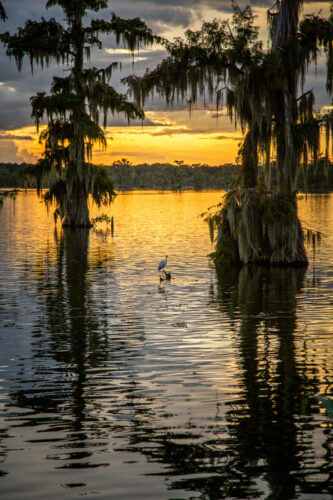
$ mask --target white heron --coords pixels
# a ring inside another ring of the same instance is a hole
[[[165,267],[167,264],[167,258],[168,256],[166,255],[164,260],[161,260],[159,264],[158,265],[158,271],[162,271]]]

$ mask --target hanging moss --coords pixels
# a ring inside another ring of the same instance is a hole
[[[101,117],[105,128],[108,116],[122,113],[128,120],[144,117],[144,112],[137,103],[129,101],[126,95],[119,94],[109,83],[114,70],[122,66],[117,63],[111,63],[105,68],[84,68],[84,59],[89,60],[91,47],[102,48],[100,34],[114,34],[118,42],[122,41],[132,52],[140,47],[142,43],[150,45],[156,42],[162,42],[161,38],[154,36],[146,24],[139,19],[125,20],[113,15],[110,20],[93,20],[85,27],[83,21],[88,10],[98,11],[108,6],[107,0],[49,0],[45,7],[61,6],[65,15],[65,23],[60,24],[54,20],[29,21],[13,35],[7,32],[0,35],[0,40],[5,44],[7,56],[14,57],[20,71],[24,57],[29,56],[32,72],[35,64],[43,67],[53,61],[68,65],[69,72],[66,77],[54,77],[50,94],[39,92],[31,98],[32,112],[38,130],[43,120],[47,120],[47,127],[40,135],[40,141],[44,146],[43,158],[39,160],[36,166],[23,170],[22,175],[36,178],[38,195],[44,182],[51,179],[51,174],[56,174],[57,179],[44,198],[48,206],[55,201],[57,206],[55,214],[61,217],[65,225],[90,226],[87,202],[89,195],[98,206],[110,203],[115,195],[113,183],[105,169],[91,166],[93,147],[96,143],[101,147],[106,148],[106,140],[104,132],[99,124]]]
[[[210,256],[216,264],[229,263],[240,263],[240,259],[238,247],[238,243],[237,238],[234,237],[232,232],[227,218],[228,212],[227,208],[225,206],[220,213],[221,221],[217,228],[217,232],[216,247],[214,252]]]
[[[62,179],[58,179],[43,196],[43,198],[48,208],[54,203],[57,205],[56,213],[62,218],[63,218],[68,210],[70,205],[70,201],[67,195],[67,187],[66,182]]]
[[[259,209],[263,223],[267,226],[276,223],[280,223],[285,225],[292,224],[297,217],[295,193],[274,193],[269,192],[268,194],[266,193],[261,197]]]
[[[42,192],[43,184],[49,180],[52,169],[51,163],[45,159],[41,159],[34,165],[27,165],[20,169],[19,174],[21,178],[29,180],[36,181],[37,194],[41,196]]]
[[[303,171],[303,178],[306,185],[308,164],[316,165],[320,150],[321,129],[326,129],[325,159],[328,165],[330,140],[333,135],[333,114],[329,112],[321,116],[315,113],[313,91],[304,92],[305,75],[310,63],[316,63],[320,49],[324,49],[326,55],[327,91],[332,92],[333,70],[333,15],[326,19],[318,16],[305,16],[304,20],[299,19],[302,2],[298,0],[280,0],[268,12],[271,41],[271,47],[266,51],[258,38],[258,31],[254,23],[254,17],[250,8],[240,9],[235,6],[231,22],[226,20],[215,20],[203,23],[201,29],[196,31],[188,30],[183,39],[179,38],[172,43],[165,43],[168,55],[155,69],[147,71],[142,78],[132,75],[124,80],[130,87],[135,100],[141,105],[156,92],[170,105],[177,101],[187,100],[190,112],[198,99],[215,101],[217,110],[224,106],[236,126],[240,126],[246,137],[239,151],[240,165],[236,191],[228,199],[224,212],[214,218],[218,235],[215,259],[238,260],[245,263],[254,262],[290,264],[298,262],[302,265],[307,262],[300,222],[297,217],[295,191],[299,174]],[[273,194],[267,191],[274,167],[276,171],[278,193]],[[264,187],[260,188],[263,181],[258,174],[260,163],[264,164]],[[272,156],[276,158],[273,165]]]
[[[216,264],[226,262],[266,264],[294,265],[296,263],[307,266],[307,261],[304,248],[302,231],[297,215],[295,196],[286,194],[275,193],[261,189],[243,189],[239,188],[228,195],[225,200],[223,207],[216,213],[211,214],[207,219],[213,221],[216,234],[216,251],[211,255]]]

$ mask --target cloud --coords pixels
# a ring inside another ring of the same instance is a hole
[[[129,129],[132,127],[150,127],[165,126],[166,124],[165,122],[155,121],[147,117],[143,121],[139,120],[131,120],[130,123],[130,127],[127,120],[124,116],[119,115],[119,116],[115,118],[113,117],[108,118],[107,126],[110,127],[124,128]]]
[[[26,140],[30,141],[35,139],[31,136],[27,136],[10,134],[4,134],[6,135],[0,134],[0,140]]]
[[[38,156],[34,155],[36,154],[31,153],[26,149],[24,149],[19,151],[19,157],[21,157],[24,162],[29,163],[36,163],[38,159]]]
[[[200,139],[219,140],[223,139],[234,140],[243,140],[243,136],[231,136],[225,135],[213,136],[211,135],[213,131],[208,129],[186,128],[182,128],[166,127],[161,130],[148,132],[152,136],[163,136],[167,135],[168,136],[188,134],[195,135],[209,135],[209,137],[203,137]]]
[[[13,141],[6,141],[4,140],[0,142],[0,162],[7,163],[20,163],[24,160],[23,159],[18,153],[18,149],[16,145]]]
[[[195,29],[200,26],[203,20],[209,20],[215,17],[223,18],[225,14],[229,16],[232,9],[231,0],[163,0],[111,0],[109,8],[96,13],[91,11],[88,18],[96,18],[109,19],[112,11],[124,18],[142,17],[155,32],[171,38],[176,35],[182,35],[186,28],[190,27]],[[63,68],[51,63],[49,67],[43,69],[37,68],[33,77],[30,73],[30,67],[28,59],[24,61],[22,72],[18,71],[14,60],[9,60],[5,53],[4,48],[0,46],[1,85],[0,90],[0,129],[7,130],[15,130],[33,123],[31,115],[30,97],[40,91],[49,91],[53,75],[64,76]],[[109,51],[93,49],[91,53],[91,61],[87,65],[102,67],[119,58],[123,65],[123,72],[116,70],[113,75],[111,84],[118,91],[124,92],[126,88],[120,83],[120,78],[130,73],[142,74],[148,65],[151,69],[165,56],[165,52],[157,46],[147,49],[143,48],[139,53],[139,57],[133,67],[131,57],[118,50],[115,37],[103,35],[102,39],[104,48]],[[40,20],[43,15],[47,19],[54,17],[63,24],[63,11],[58,7],[45,10],[45,0],[30,0],[26,2],[19,0],[5,0],[4,5],[8,15],[6,22],[0,25],[0,31],[6,31],[15,32],[19,26],[24,26],[27,19]],[[321,71],[322,63],[319,63],[316,84],[316,101],[319,108],[329,102],[324,90],[324,75]],[[163,99],[157,96],[154,100],[149,100],[145,110],[165,110],[166,106]],[[251,5],[260,9],[264,13],[264,8],[271,7],[271,0],[252,0]],[[127,127],[127,122],[120,117],[108,120],[108,126]],[[306,8],[315,11],[317,7],[326,4],[317,2],[305,2]],[[186,103],[180,102],[174,104],[173,109],[186,109]],[[311,73],[308,79],[310,87],[315,79]],[[248,0],[238,0],[241,5],[249,4]],[[157,126],[145,121],[145,125]]]
[[[219,136],[209,137],[204,137],[200,138],[203,139],[208,140],[206,139],[215,140],[228,140],[237,141],[241,141],[245,138],[242,136],[235,136],[221,135],[217,135]]]
[[[143,126],[155,126],[153,127],[161,126],[165,126],[166,124],[165,122],[155,121],[151,119],[147,118],[145,118],[145,120],[143,122]]]
[[[150,136],[168,136],[188,134],[193,135],[202,135],[204,136],[209,134],[209,137],[200,137],[200,139],[209,140],[223,140],[242,141],[243,139],[242,135],[237,136],[221,135],[216,136],[212,136],[212,130],[202,129],[198,129],[180,128],[166,127],[161,130],[157,131],[148,132]]]
[[[188,134],[194,135],[199,134],[197,135],[211,133],[211,130],[195,129],[184,128],[174,127],[165,127],[166,124],[164,123],[159,123],[157,122],[152,124],[155,126],[163,126],[164,128],[162,130],[154,131],[149,130],[148,132],[143,129],[133,128],[129,128],[123,131],[117,131],[118,135],[122,133],[132,135],[139,135],[144,132],[152,136],[168,136]],[[108,134],[107,136],[108,140],[109,138]]]
[[[149,135],[154,136],[165,136],[165,135],[169,136],[185,134],[204,134],[208,132],[204,130],[199,130],[184,128],[180,128],[166,127],[159,131],[149,132]]]
[[[30,95],[23,94],[19,92],[9,92],[7,86],[0,86],[0,130],[15,130],[32,124],[31,115],[31,108],[29,100]],[[1,69],[4,63],[0,60]]]
[[[18,140],[33,140],[32,136],[14,135],[16,134],[9,135],[11,134],[6,135],[0,134],[0,162],[7,163],[20,163],[24,162],[29,163],[35,163],[38,159],[38,157],[26,149],[19,150],[18,145],[13,141]]]

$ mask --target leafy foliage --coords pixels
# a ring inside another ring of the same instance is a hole
[[[51,187],[49,193],[43,197],[47,203],[56,202],[59,215],[63,218],[63,225],[90,225],[87,203],[89,194],[98,206],[110,203],[114,195],[114,186],[106,171],[90,164],[94,144],[98,143],[102,147],[106,147],[106,139],[103,131],[99,124],[101,116],[105,128],[108,114],[124,114],[128,120],[145,117],[143,111],[135,102],[128,101],[127,97],[117,92],[109,83],[113,70],[120,65],[113,63],[103,69],[92,68],[84,69],[84,61],[89,60],[91,47],[103,48],[99,34],[114,34],[118,42],[122,41],[132,51],[138,48],[142,43],[149,44],[159,41],[140,19],[124,20],[113,14],[110,21],[102,20],[93,20],[86,26],[82,23],[88,10],[97,11],[107,7],[107,0],[48,0],[46,8],[61,6],[65,15],[65,24],[60,24],[53,18],[47,20],[43,18],[40,22],[28,20],[23,28],[19,28],[16,34],[12,35],[7,32],[0,35],[0,39],[5,46],[7,55],[14,58],[20,71],[25,56],[29,57],[32,72],[35,64],[44,67],[54,60],[58,63],[66,64],[69,68],[68,76],[62,78],[54,76],[50,94],[39,92],[31,98],[32,112],[38,130],[45,117],[49,125],[40,135],[40,140],[44,145],[44,155],[35,167],[28,167],[21,172],[28,178],[35,177],[39,194],[42,184],[56,174],[56,182]]]
[[[230,118],[246,135],[239,152],[241,161],[238,178],[238,189],[229,199],[220,224],[224,245],[235,245],[234,258],[243,262],[258,261],[306,262],[302,233],[296,213],[295,191],[301,170],[306,174],[309,162],[316,165],[320,150],[320,130],[325,128],[326,138],[325,158],[328,165],[330,137],[333,133],[333,113],[327,113],[323,116],[315,113],[313,91],[304,92],[304,81],[306,72],[310,64],[317,61],[319,49],[325,49],[327,65],[327,90],[331,93],[333,74],[333,14],[327,19],[316,16],[307,16],[300,22],[299,15],[303,3],[299,0],[280,0],[268,13],[271,36],[271,47],[266,51],[258,39],[258,31],[254,24],[255,19],[250,8],[240,9],[235,6],[232,22],[215,20],[209,23],[204,22],[200,31],[186,31],[185,38],[165,45],[170,55],[153,70],[148,72],[141,78],[132,75],[124,80],[130,85],[135,100],[143,106],[148,96],[156,92],[163,96],[169,105],[178,100],[187,99],[190,110],[199,99],[215,101],[217,109],[225,105]],[[258,200],[264,192],[262,183],[267,190],[264,199],[272,215],[274,206],[282,213],[285,193],[291,199],[285,212],[294,220],[289,226],[282,221],[273,222],[266,228],[267,213],[258,212]],[[269,193],[273,166],[271,158],[276,155],[277,189],[279,196],[271,197]],[[260,178],[258,166],[260,161],[265,165],[264,179]],[[271,241],[265,246],[262,238],[267,236]],[[237,232],[232,226],[237,219]],[[299,87],[304,94],[298,96]],[[267,248],[272,253],[268,258]]]
[[[114,189],[119,190],[145,189],[170,190],[180,191],[184,189],[193,189],[197,190],[208,189],[227,189],[232,186],[233,176],[236,169],[235,165],[210,166],[197,164],[189,165],[184,164],[179,167],[165,163],[144,164],[132,165],[126,158],[123,162],[118,160],[111,165],[105,167],[114,183]],[[0,187],[27,187],[34,188],[37,186],[36,179],[36,165],[22,164],[0,164]],[[46,174],[41,181],[41,189],[47,189],[54,181],[55,174],[54,169],[50,172],[50,177]],[[331,188],[333,185],[333,168],[330,167],[329,171],[331,180]]]
[[[103,223],[104,222],[107,224],[112,224],[112,217],[107,216],[109,215],[103,213],[103,214],[92,219],[91,221],[93,225],[94,226],[95,226],[99,223]]]

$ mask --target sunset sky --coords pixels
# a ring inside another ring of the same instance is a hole
[[[183,160],[187,163],[202,163],[217,165],[234,161],[242,135],[223,113],[217,118],[214,104],[198,104],[190,117],[185,103],[180,102],[169,110],[161,99],[157,97],[147,103],[145,124],[133,123],[129,126],[122,116],[109,119],[106,132],[108,143],[106,151],[94,148],[93,163],[110,165],[116,160],[124,156],[134,163],[172,162],[176,160]],[[0,162],[36,162],[42,151],[31,114],[30,97],[40,91],[49,91],[53,76],[62,76],[65,69],[53,63],[43,70],[37,67],[31,76],[29,61],[25,61],[22,71],[18,72],[15,61],[7,58],[4,49],[0,46]],[[108,10],[93,13],[92,18],[108,19],[112,11],[124,18],[141,17],[155,33],[170,39],[181,35],[189,28],[199,28],[203,20],[231,17],[232,8],[230,0],[130,0],[110,1]],[[134,65],[130,54],[121,46],[117,46],[114,37],[102,36],[103,50],[92,50],[92,56],[87,66],[103,67],[115,61],[122,62],[122,71],[114,73],[111,85],[124,94],[127,90],[120,82],[120,78],[133,73],[142,74],[147,67],[152,68],[167,54],[158,46],[143,48],[135,58]],[[59,22],[64,18],[60,8],[45,9],[46,0],[2,0],[9,19],[1,23],[0,30],[14,32],[19,27],[24,26],[26,20],[55,17]],[[316,72],[312,69],[307,78],[305,90],[314,89],[316,96],[316,106],[319,110],[331,102],[325,91],[323,64],[321,59]],[[258,0],[251,3],[264,40],[266,36],[266,12],[273,2]],[[305,12],[327,14],[329,2],[305,2]]]

